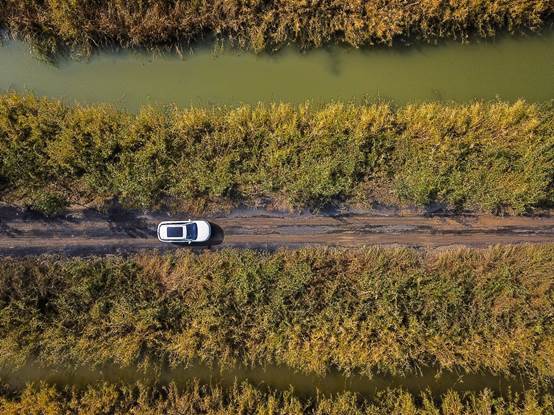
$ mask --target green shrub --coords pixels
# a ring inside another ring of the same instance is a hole
[[[36,191],[32,196],[29,203],[28,207],[32,210],[36,212],[40,213],[48,217],[53,217],[61,215],[65,210],[67,208],[68,204],[67,200],[61,195],[48,192],[40,191]]]
[[[405,122],[406,128],[398,144],[397,154],[402,167],[395,176],[396,188],[400,198],[422,204],[438,201],[455,207],[477,209],[498,213],[508,208],[520,213],[524,212],[537,201],[548,199],[548,189],[552,180],[553,157],[554,153],[552,136],[546,135],[541,139],[532,132],[539,127],[539,120],[529,116],[528,107],[521,101],[510,106],[494,105],[488,108],[485,114],[481,105],[454,108],[431,104],[404,107],[399,114],[400,122]]]
[[[57,101],[13,94],[0,96],[0,196],[6,201],[23,204],[38,188],[65,195],[73,202],[100,207],[115,197],[128,208],[187,210],[197,213],[243,205],[296,209],[346,205],[371,206],[374,202],[423,207],[438,202],[450,209],[495,212],[530,213],[536,208],[552,206],[554,199],[554,136],[552,132],[553,106],[549,105],[536,106],[520,101],[514,103],[432,104],[410,105],[394,109],[388,104],[362,105],[336,103],[323,106],[272,104],[231,108],[201,108],[156,110],[144,107],[136,116],[106,106],[66,106]]]

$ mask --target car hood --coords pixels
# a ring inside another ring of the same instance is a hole
[[[211,231],[209,223],[205,221],[196,221],[198,232],[196,241],[204,241],[209,239],[211,235]]]

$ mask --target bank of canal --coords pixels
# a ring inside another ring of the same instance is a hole
[[[61,386],[72,386],[83,387],[100,382],[123,383],[132,384],[138,382],[149,384],[167,385],[173,383],[181,388],[192,381],[230,388],[236,383],[248,382],[258,387],[265,387],[284,392],[292,389],[300,397],[314,397],[320,394],[329,395],[347,391],[356,393],[365,398],[376,398],[379,393],[392,388],[400,388],[415,395],[428,392],[437,399],[450,390],[460,392],[478,392],[488,389],[497,396],[509,397],[513,393],[522,393],[531,388],[549,393],[553,391],[551,378],[545,379],[537,383],[523,376],[506,377],[489,373],[470,373],[444,370],[439,372],[434,368],[421,368],[421,373],[404,376],[376,375],[371,378],[359,375],[346,376],[336,373],[329,373],[324,376],[302,374],[285,367],[249,368],[236,368],[221,370],[210,366],[197,365],[187,368],[177,368],[155,372],[146,372],[132,368],[111,368],[107,367],[94,371],[89,369],[59,370],[28,366],[13,372],[0,370],[0,381],[15,388],[22,388],[26,383],[43,381]]]
[[[503,37],[493,42],[467,44],[449,43],[439,46],[362,50],[339,48],[320,49],[303,54],[290,49],[274,55],[258,55],[228,51],[216,53],[210,48],[199,48],[190,54],[164,56],[135,52],[101,53],[86,61],[63,60],[54,66],[40,61],[31,55],[27,46],[19,42],[6,42],[0,49],[0,93],[9,90],[23,91],[85,103],[108,102],[133,111],[145,104],[161,105],[175,103],[181,106],[211,104],[254,103],[260,101],[284,101],[289,102],[347,100],[368,98],[390,100],[398,104],[435,100],[450,100],[465,102],[475,99],[493,99],[514,100],[520,97],[532,102],[546,101],[554,97],[554,30],[539,36],[524,38]]]

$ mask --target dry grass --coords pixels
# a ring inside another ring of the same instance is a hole
[[[334,368],[344,373],[414,373],[418,367],[430,366],[474,372],[489,371],[506,375],[523,373],[542,381],[554,376],[554,359],[552,314],[554,297],[554,245],[506,247],[427,254],[407,249],[383,249],[333,250],[319,249],[283,250],[272,254],[232,250],[197,255],[185,252],[167,255],[145,254],[129,258],[57,259],[48,257],[4,260],[0,275],[0,367],[21,367],[36,360],[45,366],[96,368],[112,364],[123,367],[156,368],[164,361],[177,368],[200,362],[224,367],[282,365],[306,373],[324,373]]]
[[[240,47],[257,51],[275,49],[292,42],[302,48],[319,47],[332,41],[356,47],[375,44],[390,45],[395,42],[430,41],[447,38],[466,40],[473,35],[486,38],[495,36],[498,31],[516,32],[540,30],[552,15],[553,7],[551,2],[540,0],[439,1],[427,0],[413,2],[402,0],[347,0],[303,1],[281,0],[244,2],[236,0],[203,0],[195,1],[173,0],[110,0],[106,1],[84,0],[5,0],[0,12],[0,26],[8,29],[11,34],[30,41],[44,54],[51,56],[67,48],[78,54],[88,54],[99,46],[114,45],[126,47],[172,47],[189,44],[206,37],[232,43]]]
[[[5,415],[34,414],[143,414],[155,415],[178,414],[188,414],[223,415],[227,414],[294,415],[312,414],[317,415],[377,415],[381,414],[416,415],[460,415],[506,414],[517,415],[539,415],[552,413],[554,409],[552,394],[538,395],[530,390],[523,396],[514,395],[508,398],[500,398],[487,390],[462,394],[450,391],[439,397],[433,397],[426,393],[416,397],[405,391],[393,389],[383,393],[374,399],[364,399],[352,393],[345,392],[333,396],[299,397],[293,391],[281,392],[265,388],[257,388],[247,383],[237,384],[229,390],[216,385],[203,386],[193,382],[181,389],[172,384],[167,387],[155,387],[138,384],[122,384],[100,383],[81,388],[57,387],[44,383],[29,385],[21,390],[13,390],[6,388],[0,392],[0,409]]]

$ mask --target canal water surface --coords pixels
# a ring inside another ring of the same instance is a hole
[[[36,366],[29,366],[13,372],[0,370],[0,381],[15,387],[21,387],[30,382],[44,381],[60,385],[73,385],[82,387],[104,381],[132,383],[139,382],[163,384],[173,383],[181,387],[195,381],[204,384],[216,384],[223,387],[231,387],[236,383],[248,382],[258,387],[286,391],[292,388],[297,395],[307,397],[315,397],[320,393],[329,395],[347,391],[356,393],[367,398],[375,398],[380,392],[393,388],[400,388],[416,395],[427,392],[437,399],[450,390],[461,392],[490,390],[497,396],[508,396],[512,393],[522,393],[534,383],[525,377],[505,377],[489,373],[467,373],[444,370],[440,372],[433,368],[422,368],[420,373],[404,376],[376,375],[371,378],[359,375],[344,376],[338,373],[329,373],[324,376],[302,374],[285,367],[247,368],[235,368],[223,370],[208,366],[196,365],[191,367],[164,370],[160,373],[147,373],[131,368],[126,369],[110,367],[95,371],[86,369],[64,370],[43,369]],[[552,392],[552,379],[547,379],[544,384],[534,386],[550,393]]]
[[[0,49],[0,93],[8,90],[31,91],[37,94],[85,103],[108,102],[133,111],[143,104],[163,105],[175,103],[182,107],[189,105],[255,103],[261,101],[283,101],[297,103],[305,101],[326,102],[334,100],[389,100],[398,104],[435,100],[465,102],[477,99],[493,99],[514,100],[521,97],[534,103],[554,98],[554,30],[539,36],[520,38],[508,37],[468,44],[448,43],[437,46],[360,50],[335,47],[303,53],[288,49],[273,55],[245,53],[230,50],[216,53],[209,47],[200,47],[182,54],[158,54],[134,52],[100,53],[87,60],[61,60],[55,65],[45,63],[32,56],[27,46],[18,42],[6,42]]]

